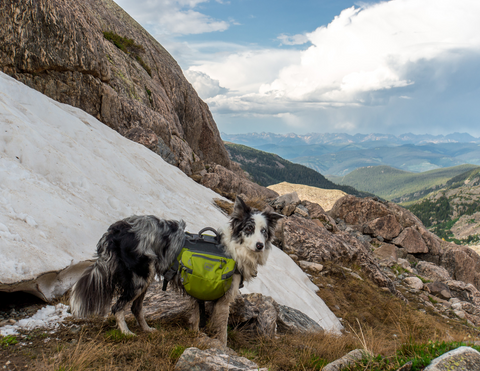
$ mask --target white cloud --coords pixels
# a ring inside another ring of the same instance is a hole
[[[211,78],[206,74],[199,71],[188,70],[184,72],[185,76],[195,89],[200,97],[204,99],[210,98],[218,95],[227,93],[228,90],[220,86],[219,81]]]
[[[284,46],[285,45],[302,45],[308,42],[309,41],[308,37],[304,34],[299,34],[291,36],[290,36],[283,34],[279,36],[278,37],[278,38]]]
[[[156,35],[167,35],[172,34],[177,35],[196,34],[219,31],[224,31],[229,28],[230,23],[225,21],[212,18],[193,9],[200,4],[210,0],[137,0],[134,2],[131,0],[116,0],[117,4],[119,5],[140,23],[145,25]]]
[[[307,39],[312,45],[302,51],[280,49],[243,51],[224,56],[214,61],[208,61],[192,66],[191,70],[204,72],[230,90],[229,94],[212,97],[208,101],[214,111],[277,113],[329,107],[337,107],[387,104],[391,96],[406,97],[404,89],[415,89],[416,80],[409,74],[417,63],[429,64],[433,72],[443,60],[462,59],[467,52],[480,50],[480,34],[478,24],[480,17],[480,2],[476,0],[394,0],[358,8],[345,9],[327,26],[322,26],[310,33],[289,37],[282,34],[279,38],[285,43],[298,44]],[[438,70],[438,80],[442,80],[442,71]]]

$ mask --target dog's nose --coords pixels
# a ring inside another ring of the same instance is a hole
[[[259,242],[257,242],[256,245],[256,249],[259,251],[263,249],[264,245],[263,243]]]

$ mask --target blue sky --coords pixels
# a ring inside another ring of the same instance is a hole
[[[358,2],[343,0],[292,1],[282,0],[117,0],[118,4],[149,31],[176,59],[199,94],[209,105],[220,131],[236,133],[269,131],[279,133],[337,132],[358,133],[376,132],[398,134],[409,132],[418,133],[445,134],[458,131],[480,136],[480,0],[401,0]]]

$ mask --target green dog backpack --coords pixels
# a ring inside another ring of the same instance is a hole
[[[174,272],[180,275],[181,281],[187,293],[198,300],[205,301],[217,300],[223,296],[230,289],[236,268],[236,264],[234,260],[226,254],[216,231],[212,228],[208,227],[203,229],[197,234],[193,234],[186,232],[184,246],[173,267]],[[206,230],[214,232],[215,236],[205,235]]]

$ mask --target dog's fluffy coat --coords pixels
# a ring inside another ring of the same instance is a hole
[[[72,314],[82,318],[94,315],[104,316],[108,314],[114,295],[118,295],[118,299],[111,309],[116,318],[120,330],[126,334],[132,334],[126,324],[124,317],[126,308],[131,305],[131,310],[143,331],[152,331],[145,321],[143,313],[143,301],[147,290],[155,275],[163,275],[183,248],[185,221],[162,220],[154,216],[133,216],[112,224],[97,244],[97,261],[87,269],[73,287],[70,301]],[[222,343],[227,344],[227,327],[230,304],[239,293],[239,286],[242,279],[248,281],[257,275],[257,266],[266,264],[271,247],[270,243],[277,221],[281,216],[268,209],[261,212],[246,205],[241,198],[237,197],[229,224],[219,231],[222,243],[227,253],[236,261],[239,273],[234,274],[231,287],[224,296],[216,301],[210,323],[210,330]],[[199,331],[199,312],[197,299],[191,298],[191,310],[190,324],[193,330]],[[174,278],[173,282],[177,288],[183,288],[178,280]]]

